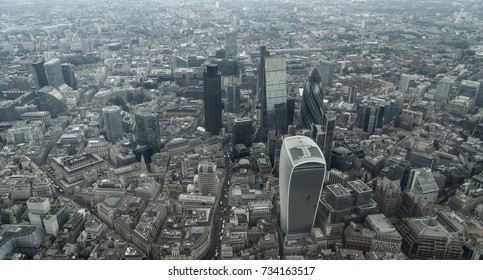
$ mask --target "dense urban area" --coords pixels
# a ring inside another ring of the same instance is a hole
[[[178,0],[104,0],[7,0],[0,3],[0,259],[179,260],[330,260],[483,259],[483,1],[479,0],[399,1],[373,0]]]

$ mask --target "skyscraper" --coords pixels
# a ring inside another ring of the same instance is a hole
[[[203,74],[204,86],[204,107],[205,125],[205,129],[213,135],[218,134],[220,130],[222,125],[221,108],[221,77],[218,73],[217,66],[212,64],[208,65],[206,70]]]
[[[116,143],[117,141],[123,137],[123,131],[121,117],[121,108],[118,106],[109,106],[104,108],[103,109],[104,125],[107,135],[107,140],[112,143]]]
[[[398,88],[399,90],[400,91],[406,93],[409,88],[410,81],[411,75],[407,74],[402,74],[400,79]]]
[[[460,96],[464,96],[472,98],[475,102],[475,105],[481,105],[483,100],[483,97],[480,97],[479,94],[481,92],[480,87],[481,87],[480,82],[468,80],[463,80],[460,85],[459,94]]]
[[[303,91],[301,109],[301,113],[302,123],[304,128],[311,128],[312,125],[315,124],[321,125],[323,121],[323,112],[322,108],[323,102],[323,93],[320,73],[317,67],[314,67],[311,71],[308,79],[305,84]]]
[[[42,87],[47,86],[49,85],[45,71],[44,63],[43,61],[39,61],[32,64],[33,69],[33,73],[35,80],[36,88],[39,89],[44,88]]]
[[[348,89],[348,103],[351,104],[355,104],[357,96],[357,87],[353,86],[350,86]]]
[[[334,63],[330,61],[326,60],[322,60],[321,59],[320,64],[321,82],[323,86],[331,87],[332,85],[333,76],[334,70]]]
[[[238,33],[235,31],[231,32],[229,32],[225,33],[225,43],[226,57],[228,58],[232,58],[236,56],[238,52],[238,44],[237,39]]]
[[[61,65],[61,61],[57,57],[46,62],[44,65],[46,75],[49,85],[53,87],[58,88],[63,84],[64,84],[64,79],[62,70]]]
[[[225,89],[227,96],[226,111],[229,112],[236,113],[240,113],[240,87],[241,86],[232,84],[226,86]]]
[[[153,146],[156,150],[160,148],[160,138],[159,121],[157,116],[155,113],[147,112],[136,112],[135,115],[135,134],[136,142],[140,144],[145,144]]]
[[[73,69],[74,65],[68,63],[64,63],[60,65],[62,70],[64,83],[68,85],[70,87],[74,89],[77,85],[76,86],[76,81]]]
[[[325,176],[326,168],[325,159],[320,149],[313,140],[304,136],[292,136],[284,139],[280,157],[280,222],[282,230],[285,234],[308,232],[314,225],[319,199],[321,194]]]
[[[446,77],[439,81],[437,88],[436,94],[435,96],[435,100],[439,101],[443,101],[444,103],[448,103],[452,88],[453,82],[454,81]]]
[[[324,112],[322,120],[321,125],[315,124],[312,125],[312,133],[311,137],[317,144],[323,153],[327,164],[327,169],[331,168],[331,159],[333,143],[335,127],[335,121],[336,119],[334,115],[330,114],[325,114]]]
[[[265,139],[268,131],[272,129],[277,131],[283,134],[287,133],[288,126],[287,121],[287,103],[286,80],[286,67],[284,58],[266,58],[264,64],[264,86],[264,90],[260,91],[266,95],[261,97],[262,105],[261,111],[262,133],[262,139]]]
[[[233,128],[232,145],[233,146],[237,144],[243,144],[247,147],[251,146],[253,142],[253,127],[252,120],[250,119],[235,119],[233,124]]]

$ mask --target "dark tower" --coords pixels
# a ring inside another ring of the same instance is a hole
[[[206,70],[203,74],[204,88],[204,107],[205,125],[205,129],[213,135],[218,134],[220,130],[222,125],[221,108],[221,77],[218,73],[217,66],[215,65],[208,65]]]
[[[39,61],[32,64],[33,68],[33,73],[35,78],[36,88],[39,89],[44,88],[42,87],[47,86],[49,85],[48,82],[44,66],[44,62],[43,61]]]

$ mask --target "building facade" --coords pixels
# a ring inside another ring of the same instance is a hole
[[[286,234],[309,232],[314,224],[319,198],[322,191],[326,170],[326,163],[323,153],[313,140],[304,136],[292,136],[284,139],[282,146],[280,158],[280,222],[282,231]]]

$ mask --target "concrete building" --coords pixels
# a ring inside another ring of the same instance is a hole
[[[318,204],[319,198],[322,191],[326,170],[326,164],[324,156],[319,148],[314,141],[307,137],[303,136],[292,136],[284,139],[282,146],[280,158],[280,222],[282,230],[285,234],[309,232],[314,225]]]
[[[429,217],[424,217],[422,218],[409,218],[403,219],[403,223],[398,229],[402,237],[402,251],[407,255],[409,259],[424,260],[430,259],[443,260],[457,260],[462,258],[463,252],[463,242],[458,237],[451,234],[437,221],[433,218]]]
[[[396,229],[386,217],[384,214],[374,214],[372,215],[368,215],[364,223],[367,228],[373,231],[373,236],[370,250],[377,252],[388,252],[396,254],[401,252],[402,237]]]
[[[198,165],[198,182],[200,191],[204,195],[212,195],[216,196],[218,192],[218,187],[219,183],[216,164],[209,162],[203,162]]]

